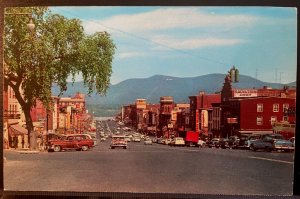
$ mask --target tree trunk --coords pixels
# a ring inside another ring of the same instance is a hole
[[[26,104],[23,110],[25,115],[26,121],[26,127],[28,131],[28,138],[29,146],[30,150],[36,150],[37,148],[37,143],[36,132],[34,131],[32,117],[31,119],[30,110],[31,108],[26,106]]]

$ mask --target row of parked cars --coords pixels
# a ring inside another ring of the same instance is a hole
[[[253,151],[260,150],[270,151],[279,150],[283,151],[290,152],[294,150],[294,138],[287,140],[280,134],[264,134],[262,135],[246,135],[241,137],[233,136],[229,137],[228,139],[226,138],[214,138],[207,143],[208,148],[209,147],[224,148],[231,148],[236,149],[241,148],[253,150]]]

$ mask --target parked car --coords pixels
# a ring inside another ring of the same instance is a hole
[[[133,141],[136,142],[140,142],[141,141],[141,137],[139,136],[133,136]]]
[[[225,138],[220,138],[218,143],[214,145],[219,145],[217,146],[223,149],[232,148],[233,144],[232,140]]]
[[[170,138],[165,138],[167,139],[163,139],[162,144],[169,145],[172,139]]]
[[[185,142],[183,138],[181,137],[176,137],[172,139],[169,144],[171,146],[184,146],[185,144]]]
[[[197,146],[202,148],[206,146],[206,142],[203,140],[199,139],[197,143]]]
[[[152,140],[153,143],[157,143],[158,142],[158,138],[156,137],[155,136]]]
[[[152,145],[152,140],[150,138],[146,138],[144,142],[145,145]]]
[[[215,138],[211,139],[208,143],[208,146],[209,148],[214,147],[219,148],[219,144],[220,138]]]
[[[64,150],[71,149],[86,151],[94,146],[94,140],[84,134],[80,134],[74,135],[75,134],[72,135],[68,135],[64,136],[59,139],[50,140],[48,143],[49,149],[48,147],[48,151],[52,151],[57,152]]]
[[[294,147],[295,145],[295,137],[293,137],[288,140],[291,141]]]
[[[276,140],[282,140],[283,137],[276,134],[267,134],[265,135],[261,135],[263,136],[259,139],[258,139],[251,141],[250,145],[250,149],[254,151],[259,150],[261,150],[272,151],[274,147],[273,145]]]
[[[117,147],[121,147],[125,149],[127,149],[128,145],[127,147],[127,141],[125,140],[125,136],[119,135],[117,136],[112,136],[111,144],[110,145],[111,149],[113,149]]]
[[[279,139],[281,140],[275,140],[273,144],[273,149],[276,150],[282,150],[288,152],[290,152],[294,150],[294,148],[293,143],[289,140]]]
[[[162,144],[163,144],[164,140],[165,139],[161,137],[157,139],[157,143]]]

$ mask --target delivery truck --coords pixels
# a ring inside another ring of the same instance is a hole
[[[180,137],[184,138],[185,142],[185,145],[188,146],[197,146],[197,145],[199,138],[199,132],[191,131],[182,131],[180,132],[179,133],[179,137]]]

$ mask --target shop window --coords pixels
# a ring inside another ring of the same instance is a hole
[[[287,112],[289,107],[289,104],[283,104],[283,112]]]
[[[257,118],[257,125],[263,125],[263,117],[259,116]]]
[[[276,116],[272,116],[271,119],[271,125],[274,125],[277,121],[277,117]]]
[[[279,104],[273,104],[273,112],[279,112]]]
[[[263,104],[257,104],[257,112],[263,112]]]

